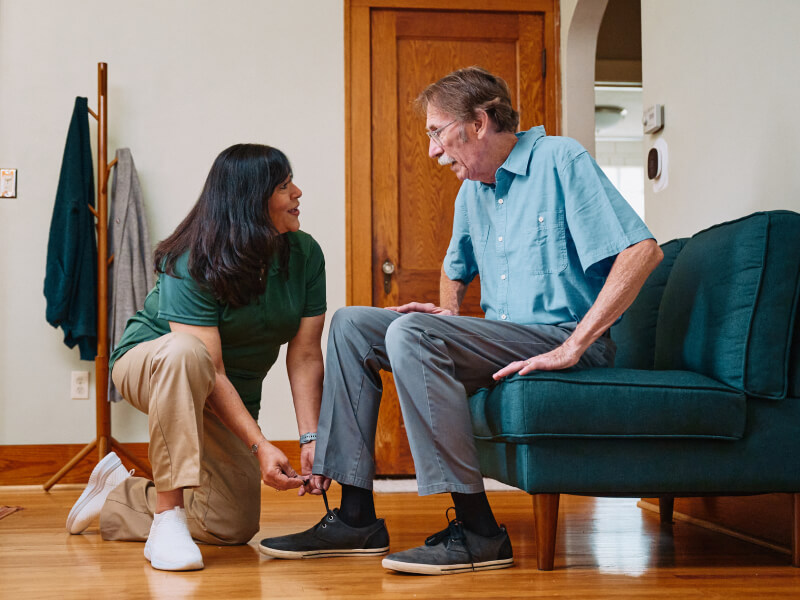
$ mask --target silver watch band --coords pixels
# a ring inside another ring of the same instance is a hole
[[[299,438],[299,442],[301,446],[316,440],[317,436],[316,432],[310,432],[302,434]]]

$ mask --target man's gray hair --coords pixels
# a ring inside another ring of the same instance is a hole
[[[469,122],[477,119],[477,111],[484,110],[494,123],[498,131],[516,132],[519,121],[519,113],[513,109],[508,85],[504,80],[477,66],[473,66],[454,71],[427,87],[420,93],[415,102],[416,107],[424,114],[429,104],[462,122]]]

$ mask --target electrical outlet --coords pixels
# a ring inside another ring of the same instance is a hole
[[[71,399],[89,399],[89,375],[88,371],[71,371]]]

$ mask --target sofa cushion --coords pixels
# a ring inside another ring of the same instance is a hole
[[[753,396],[765,398],[782,398],[786,396],[793,321],[800,282],[800,215],[788,211],[759,212],[741,219],[712,227],[693,236],[686,244],[675,261],[662,298],[656,337],[655,369],[686,370],[700,373]]]
[[[611,330],[611,336],[617,346],[615,365],[622,368],[641,369],[653,369],[654,364],[656,332],[659,309],[666,284],[673,265],[680,251],[689,238],[683,238],[670,241],[661,245],[664,256],[661,262],[646,280],[633,304],[627,309],[622,318]]]
[[[617,368],[599,368],[575,371],[539,372],[524,376],[514,376],[493,387],[479,390],[469,400],[474,435],[477,439],[523,443],[546,437],[641,438],[704,438],[736,440],[742,437],[746,419],[746,395],[701,375],[683,371],[647,371]]]

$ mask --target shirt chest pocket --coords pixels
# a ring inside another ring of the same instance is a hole
[[[527,249],[529,253],[528,262],[531,274],[536,275],[559,273],[565,270],[567,266],[567,254],[564,210],[540,211],[529,224],[527,233],[528,239]]]

